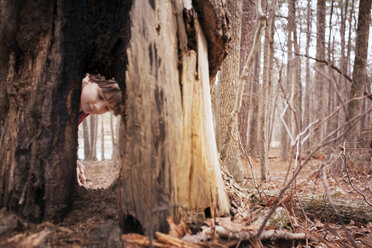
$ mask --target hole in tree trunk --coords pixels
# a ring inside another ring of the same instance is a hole
[[[212,217],[210,207],[209,207],[204,210],[205,218],[211,218]]]
[[[78,159],[84,164],[85,168],[86,183],[84,187],[91,189],[106,189],[118,178],[120,165],[118,147],[118,142],[120,121],[120,117],[116,117],[111,113],[108,112],[102,115],[90,115],[79,125],[78,138],[79,147],[78,152]]]

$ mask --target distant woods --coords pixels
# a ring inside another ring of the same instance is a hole
[[[319,148],[326,144],[330,145],[334,149],[343,144],[350,148],[370,149],[372,136],[372,79],[372,57],[370,28],[371,18],[371,0],[309,0],[305,1],[287,0],[268,0],[256,1],[244,0],[242,5],[240,1],[230,1],[227,7],[231,15],[232,25],[231,47],[229,55],[224,62],[217,84],[214,89],[214,98],[216,120],[217,142],[223,163],[228,167],[237,180],[241,180],[240,169],[232,168],[227,161],[235,161],[232,155],[226,155],[227,149],[221,148],[221,135],[227,136],[235,146],[229,153],[255,157],[261,160],[261,179],[265,180],[268,170],[268,150],[273,147],[279,147],[281,151],[281,159],[286,160],[296,152],[309,153],[315,150],[328,152]],[[243,69],[251,52],[255,55],[253,64],[250,68],[249,77],[243,82],[244,88],[242,103],[237,121],[232,117],[236,127],[221,134],[217,130],[224,130],[220,119],[232,112],[232,108],[222,113],[222,108],[229,108],[227,104],[215,105],[234,99],[232,92],[237,92],[237,78],[242,77]],[[260,10],[256,4],[260,4],[265,15],[265,30],[260,37],[259,48],[253,49],[252,42],[262,20],[258,18]],[[229,70],[224,69],[228,63],[236,63]],[[235,75],[235,80],[226,80],[227,76]],[[238,127],[240,135],[236,135],[234,130]],[[229,56],[234,57],[234,62],[229,61]],[[235,68],[240,68],[238,74]],[[239,167],[241,163],[234,163]]]
[[[118,145],[119,139],[118,139],[120,124],[120,118],[115,116],[111,113],[107,113],[103,115],[90,115],[84,120],[79,128],[79,146],[83,151],[83,159],[90,161],[100,160],[111,159],[117,160],[119,155],[118,150]],[[79,156],[82,156],[82,154],[79,153]],[[99,152],[96,152],[98,148]]]

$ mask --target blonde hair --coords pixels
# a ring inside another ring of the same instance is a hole
[[[114,78],[107,80],[104,76],[91,74],[87,74],[88,78],[89,76],[89,81],[96,83],[101,88],[102,92],[105,96],[106,100],[109,104],[115,116],[119,115],[122,111],[122,96],[121,91],[116,80]]]

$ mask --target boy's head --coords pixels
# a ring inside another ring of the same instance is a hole
[[[83,112],[91,114],[103,114],[109,111],[113,111],[114,115],[118,115],[121,111],[121,92],[119,87],[117,83],[114,79],[106,80],[104,76],[99,75],[87,74],[82,83],[82,89],[80,101],[80,105],[83,111]]]

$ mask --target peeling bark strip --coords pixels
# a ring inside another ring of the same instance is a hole
[[[77,123],[81,80],[87,71],[94,73],[98,71],[106,76],[115,76],[120,82],[124,81],[123,68],[126,60],[124,52],[126,40],[129,36],[129,20],[128,15],[130,0],[126,0],[112,2],[92,0],[88,1],[75,1],[71,0],[59,1],[42,0],[38,1],[26,0],[24,1],[1,1],[0,8],[0,134],[0,207],[5,207],[30,220],[36,221],[49,220],[58,221],[62,219],[70,206],[76,174]]]
[[[230,208],[219,169],[212,118],[206,41],[195,14],[193,20],[195,32],[196,50],[188,50],[185,39],[190,39],[185,33],[187,29],[183,26],[186,22],[183,18],[183,6],[166,0],[156,2],[155,9],[146,1],[134,1],[131,12],[131,31],[132,37],[127,51],[128,63],[126,74],[127,117],[124,122],[125,128],[125,153],[122,163],[120,195],[121,222],[125,232],[128,225],[133,225],[146,233],[152,233],[156,230],[167,232],[166,216],[171,215],[175,216],[203,213],[207,209],[213,214],[227,214]],[[193,10],[187,11],[192,16]],[[177,64],[180,63],[181,73]]]
[[[210,83],[212,84],[217,73],[221,66],[222,62],[227,55],[227,50],[230,39],[230,27],[229,22],[227,17],[227,13],[226,4],[224,0],[194,0],[193,3],[195,8],[198,13],[200,23],[201,27],[204,32],[207,39],[208,53],[208,57],[210,77]]]

